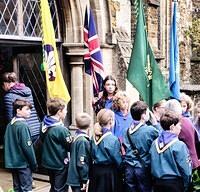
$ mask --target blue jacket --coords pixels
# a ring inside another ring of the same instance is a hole
[[[135,145],[138,151],[140,156],[143,160],[145,164],[146,167],[150,166],[150,156],[149,151],[152,143],[158,136],[158,131],[155,127],[144,124],[142,126],[140,123],[137,125],[131,125],[131,129],[130,127],[129,130],[131,140]],[[127,132],[126,132],[124,137],[124,141],[126,152],[124,160],[125,162],[126,163],[134,167],[142,167],[141,163],[135,155],[134,156],[133,150],[131,146],[127,136]]]
[[[152,145],[150,150],[151,160],[151,170],[152,174],[155,178],[164,179],[171,179],[175,178],[182,177],[184,182],[184,188],[187,189],[190,183],[191,179],[191,175],[192,169],[190,157],[188,150],[186,146],[182,141],[178,140],[178,137],[176,136],[169,141],[165,145],[164,141],[160,146],[159,142],[159,138],[162,136],[158,136],[160,137],[154,141]],[[165,136],[165,140],[167,140],[166,138],[169,137],[169,133],[167,137]],[[159,147],[162,146],[161,148]]]
[[[97,102],[93,104],[93,108],[96,114],[102,109],[104,108],[109,109],[111,109],[112,111],[113,99],[107,99],[103,100],[101,97]]]
[[[10,90],[6,92],[4,96],[5,114],[7,122],[10,122],[14,115],[13,114],[13,103],[15,100],[20,98],[25,99],[31,103],[33,108],[32,107],[30,119],[29,117],[27,120],[27,124],[28,123],[31,135],[32,136],[34,136],[39,135],[40,131],[40,124],[39,119],[37,115],[36,110],[34,106],[34,104],[31,90],[23,84],[21,83],[16,83]]]
[[[125,133],[129,127],[130,127],[133,120],[131,114],[129,113],[125,116],[124,117],[121,111],[116,111],[115,114],[115,124],[113,128],[112,129],[112,133],[122,141],[123,141],[123,136],[124,138]]]
[[[96,142],[95,138],[92,138],[91,145],[91,149],[92,159],[94,164],[101,164],[105,165],[114,164],[118,167],[119,167],[122,161],[122,159],[120,151],[120,143],[117,137],[114,136],[109,130],[104,128],[104,133],[101,138],[97,141]]]

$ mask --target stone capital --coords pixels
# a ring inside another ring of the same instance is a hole
[[[82,43],[64,43],[62,44],[63,48],[63,49],[65,53],[64,53],[68,58],[69,64],[72,65],[84,65],[83,58],[84,54],[88,51],[86,50],[88,49],[84,48],[84,44]]]

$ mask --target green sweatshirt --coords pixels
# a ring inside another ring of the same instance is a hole
[[[42,156],[42,166],[48,169],[57,170],[62,170],[68,163],[68,153],[70,149],[71,141],[72,143],[72,138],[70,133],[68,129],[62,125],[56,125],[58,126],[49,127],[47,132],[43,133],[45,135],[41,136],[43,137]]]
[[[86,183],[88,179],[90,159],[90,144],[88,135],[82,133],[76,136],[71,148],[71,152],[70,154],[71,156],[69,165],[67,183],[68,185],[78,187],[82,185],[80,184]]]
[[[4,152],[5,156],[5,167],[8,168],[25,168],[30,167],[33,171],[37,166],[37,164],[34,150],[32,142],[28,125],[25,120],[26,119],[20,118],[13,118],[12,120],[7,126],[5,134]]]

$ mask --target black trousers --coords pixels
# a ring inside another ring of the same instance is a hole
[[[175,179],[155,179],[154,184],[154,192],[183,192],[184,190],[183,180],[178,178],[173,178]]]
[[[66,167],[62,170],[50,170],[49,168],[48,173],[49,177],[51,186],[50,192],[67,192],[68,190],[68,185],[66,183],[67,179],[68,167]]]
[[[11,169],[12,173],[13,181],[13,187],[15,192],[25,192],[32,191],[32,173],[30,168],[21,168],[17,169]]]
[[[81,190],[81,187],[72,187],[71,185],[72,191],[73,192],[86,192],[86,190]]]

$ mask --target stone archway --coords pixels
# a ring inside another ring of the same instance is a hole
[[[64,18],[64,24],[65,28],[64,33],[64,41],[63,45],[64,53],[66,58],[66,62],[64,66],[70,68],[71,86],[71,108],[72,124],[71,129],[75,123],[75,116],[77,112],[85,111],[93,115],[92,104],[92,90],[91,78],[84,74],[84,69],[83,56],[85,51],[83,44],[83,29],[84,17],[86,5],[90,5],[93,11],[94,16],[96,20],[97,28],[101,43],[103,47],[106,42],[106,34],[111,31],[109,16],[110,15],[107,0],[101,1],[103,2],[97,1],[88,1],[84,2],[76,0],[72,0],[66,1],[63,0],[61,1]]]

